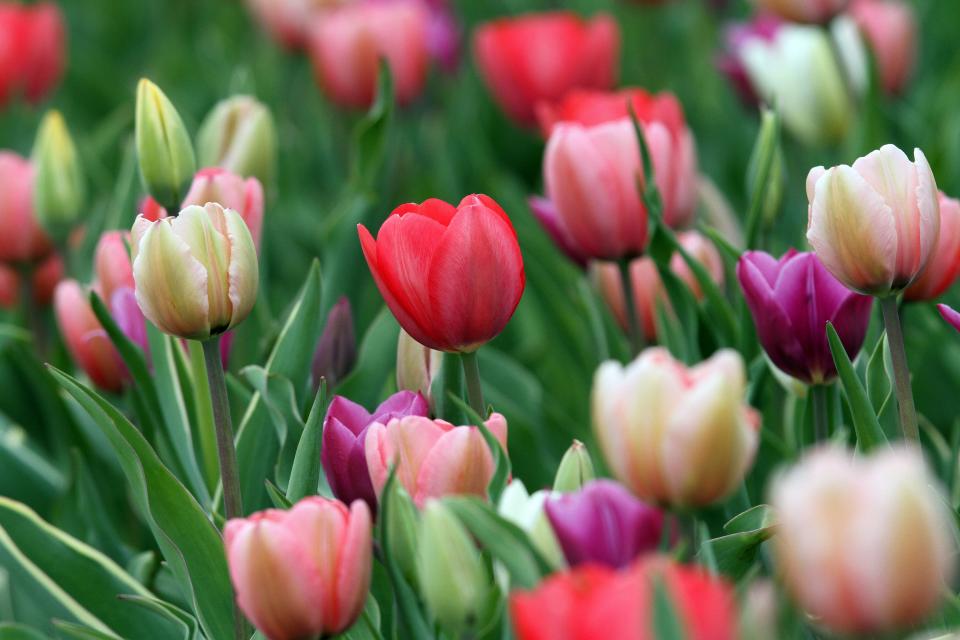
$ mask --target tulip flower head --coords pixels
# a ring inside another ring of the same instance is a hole
[[[183,338],[203,340],[232,329],[248,315],[256,300],[258,285],[258,262],[253,238],[239,213],[215,203],[208,203],[203,207],[193,205],[183,209],[176,218],[165,218],[151,222],[142,215],[138,216],[131,233],[131,249],[137,300],[145,316],[165,333]]]
[[[296,640],[310,637],[334,635],[349,628],[360,615],[365,604],[370,581],[372,561],[372,529],[370,512],[365,502],[357,501],[348,508],[341,502],[320,497],[308,497],[294,505],[289,511],[272,509],[228,521],[223,531],[229,569],[240,609],[269,640]]]
[[[247,0],[248,8],[266,32],[279,43],[290,49],[298,49],[307,46],[310,25],[314,20],[321,19],[324,14],[342,5],[347,4],[348,0]]]
[[[755,109],[761,101],[751,79],[742,56],[743,49],[751,39],[758,38],[769,45],[775,42],[775,37],[784,22],[775,15],[760,13],[747,22],[729,24],[724,30],[725,50],[716,60],[717,68],[725,74],[745,105]]]
[[[45,307],[50,305],[53,299],[55,289],[64,276],[64,266],[62,258],[56,254],[50,254],[45,260],[39,263],[33,271],[31,278],[32,299],[34,303],[40,307]],[[22,274],[16,269],[0,262],[0,308],[9,309],[18,306],[20,302]]]
[[[902,0],[853,0],[849,13],[870,45],[875,57],[883,89],[890,94],[897,94],[903,90],[910,78],[916,58],[917,25],[912,3]]]
[[[553,567],[561,568],[566,566],[563,553],[544,510],[544,505],[558,494],[543,489],[529,493],[521,480],[513,479],[502,492],[497,508],[498,514],[519,527],[526,533],[536,548]]]
[[[941,191],[938,198],[940,214],[940,229],[938,242],[925,268],[904,292],[904,299],[910,301],[935,299],[947,291],[960,274],[960,200],[948,197]]]
[[[328,314],[325,326],[315,350],[311,368],[314,387],[319,387],[321,378],[326,380],[328,385],[332,388],[349,374],[356,363],[357,355],[352,309],[349,300],[343,296],[333,307]]]
[[[363,224],[358,226],[363,253],[379,290],[402,328],[420,343],[434,350],[452,352],[472,352],[501,332],[517,308],[525,285],[523,262],[515,231],[507,215],[494,200],[484,195],[472,195],[464,198],[457,207],[433,198],[420,204],[406,204],[396,208],[382,225],[375,240]]]
[[[831,274],[851,289],[870,295],[883,296],[901,291],[920,275],[937,246],[940,226],[939,198],[933,174],[922,151],[916,149],[913,162],[897,147],[887,145],[857,160],[852,166],[843,165],[827,169],[818,167],[811,170],[807,179],[807,192],[810,204],[807,238],[820,260]]]
[[[129,379],[129,374],[119,354],[91,308],[87,292],[76,280],[65,280],[57,285],[54,295],[54,307],[56,318],[67,347],[73,359],[95,384],[102,389],[118,393]]]
[[[76,223],[83,207],[85,188],[78,153],[63,117],[57,110],[46,114],[39,128],[31,157],[35,170],[33,190],[33,202],[37,219],[50,235],[56,239],[65,240]]]
[[[135,120],[135,138],[141,177],[146,190],[164,207],[175,207],[184,195],[184,188],[196,170],[196,160],[190,137],[180,116],[173,104],[157,85],[144,78],[138,83]]]
[[[12,152],[0,151],[0,261],[7,263],[31,263],[46,257],[52,250],[52,245],[48,236],[35,218],[33,202],[34,169],[31,162]]]
[[[184,208],[190,205],[202,206],[209,202],[216,202],[226,209],[238,212],[249,230],[255,245],[259,251],[264,211],[264,193],[258,178],[243,178],[225,169],[214,167],[210,167],[197,172],[181,206]]]
[[[274,174],[277,152],[277,136],[273,118],[268,108],[250,96],[238,95],[219,102],[204,120],[197,134],[197,147],[198,165],[208,167],[217,166],[242,177],[256,177],[260,183],[269,187]]]
[[[2,2],[0,6],[0,109],[12,99],[22,97],[34,104],[42,101],[58,84],[65,66],[66,32],[62,13],[57,4],[50,2],[41,2],[25,5],[15,2]]]
[[[902,447],[887,450],[859,459],[838,448],[822,448],[806,455],[802,461],[775,481],[770,498],[779,522],[774,542],[775,557],[786,583],[798,603],[823,626],[837,633],[874,635],[918,624],[935,609],[956,563],[952,520],[919,451]]]

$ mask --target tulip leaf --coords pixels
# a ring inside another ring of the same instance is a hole
[[[146,518],[163,555],[184,593],[189,599],[207,636],[213,638],[229,638],[233,632],[233,594],[229,579],[222,540],[199,503],[161,461],[149,444],[124,416],[101,397],[58,369],[50,367],[51,372],[64,388],[91,416],[114,446],[130,487],[133,499]]]
[[[13,623],[0,623],[0,640],[48,640],[47,636],[35,629],[24,625]]]
[[[775,194],[779,186],[773,183],[780,178],[776,167],[778,162],[782,164],[780,145],[780,117],[774,109],[761,106],[761,124],[750,160],[747,173],[747,187],[750,194],[750,202],[746,222],[746,245],[748,249],[756,248],[757,240],[764,215],[771,208],[777,204],[770,194]]]
[[[877,418],[866,391],[857,375],[842,343],[832,323],[827,323],[827,337],[843,391],[850,409],[858,446],[863,451],[868,451],[878,445],[886,442],[886,437]]]
[[[291,508],[293,504],[284,494],[282,490],[278,487],[268,478],[264,482],[268,496],[274,508],[286,510]]]
[[[281,487],[287,487],[297,445],[304,427],[304,423],[300,413],[296,392],[290,380],[283,376],[269,373],[262,367],[251,365],[241,370],[240,374],[262,398],[275,429],[280,448],[275,474],[277,484]]]
[[[99,631],[97,629],[84,625],[61,620],[53,620],[54,627],[65,637],[75,640],[117,640],[117,636]]]
[[[0,426],[0,495],[11,497],[38,507],[48,507],[68,486],[62,472],[50,463],[47,459],[31,446],[27,433],[18,426]]]
[[[656,577],[654,581],[653,606],[653,636],[659,640],[685,640],[687,636],[682,621],[669,593],[667,586],[662,579]]]
[[[322,431],[327,403],[326,399],[327,384],[325,379],[321,379],[320,384],[298,444],[293,462],[286,494],[287,499],[294,504],[305,497],[317,494],[321,473],[320,458],[321,460]]]
[[[883,407],[892,394],[893,388],[886,367],[886,361],[889,357],[889,350],[887,343],[885,331],[879,338],[868,362],[866,371],[867,393],[875,412],[880,415]]]
[[[373,185],[375,177],[383,162],[385,148],[393,113],[394,95],[393,76],[386,61],[381,58],[377,82],[376,99],[365,116],[358,124],[353,133],[354,140],[350,179],[352,190],[368,189]]]
[[[182,634],[183,640],[189,640],[199,637],[200,631],[199,625],[195,617],[173,604],[152,596],[122,596],[120,600],[139,606],[148,611],[159,615],[174,625]]]
[[[763,504],[752,507],[732,518],[723,526],[724,530],[729,533],[739,533],[768,528],[773,525],[773,513],[770,506]]]
[[[335,387],[336,394],[345,396],[363,406],[375,406],[383,396],[383,391],[387,384],[395,365],[399,327],[388,307],[383,307],[377,315],[361,340],[357,361],[354,370]]]

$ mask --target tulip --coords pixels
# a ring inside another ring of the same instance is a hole
[[[228,521],[224,529],[224,538],[229,569],[240,609],[269,640],[289,640],[337,634],[349,628],[359,617],[364,607],[370,582],[372,562],[372,529],[369,508],[361,501],[356,501],[348,508],[341,502],[320,497],[308,497],[294,505],[289,511],[272,509]]]
[[[938,304],[937,308],[942,317],[954,328],[958,331],[960,331],[960,313],[959,313],[951,307],[945,304]]]
[[[202,123],[197,135],[197,153],[199,165],[208,167],[217,166],[242,177],[255,177],[264,185],[270,186],[274,174],[277,152],[277,136],[273,118],[268,108],[250,96],[237,95],[217,103]]]
[[[912,73],[916,57],[917,26],[913,8],[909,3],[898,0],[853,0],[849,13],[862,32],[864,37],[871,47],[875,57],[883,90],[890,94],[897,94],[903,90]]]
[[[365,438],[366,461],[373,487],[379,496],[389,475],[391,465],[396,465],[396,478],[421,509],[428,499],[453,494],[464,494],[484,496],[495,469],[492,454],[479,429],[473,426],[455,426],[447,422],[418,416],[409,416],[391,420],[387,423],[375,422],[369,428]],[[494,412],[485,423],[506,451],[507,423],[502,415]]]
[[[774,15],[761,13],[748,22],[729,24],[724,31],[725,50],[716,60],[717,68],[726,75],[729,81],[745,105],[754,109],[762,101],[754,87],[742,56],[743,49],[751,39],[757,38],[771,46],[776,40],[776,34],[785,23]]]
[[[900,150],[890,144],[855,161],[852,167],[843,165],[826,170],[822,167],[812,168],[807,179],[807,192],[810,204],[807,238],[825,267],[849,288],[871,295],[883,296],[906,288],[923,270],[937,246],[940,224],[938,193],[932,171],[922,151],[916,149],[914,163]]]
[[[184,188],[195,172],[196,162],[190,138],[177,110],[159,87],[146,79],[141,79],[138,85],[136,105],[135,130],[136,145],[142,181],[147,191],[164,207],[175,208],[184,194]]]
[[[609,89],[615,84],[618,74],[620,39],[617,23],[609,14],[599,14],[588,21],[570,12],[558,11],[498,19],[479,26],[475,32],[474,53],[481,75],[502,109],[519,124],[526,126],[536,124],[536,106],[542,102],[552,102],[560,99],[571,90],[578,88]]]
[[[146,323],[144,316],[136,300],[133,270],[127,244],[129,238],[128,234],[117,231],[108,231],[103,234],[98,242],[94,256],[95,288],[109,309],[112,317],[124,334],[142,349],[145,353],[149,354]]]
[[[760,342],[770,359],[777,368],[808,384],[823,384],[833,380],[837,373],[827,339],[826,323],[834,324],[849,359],[855,359],[863,344],[869,324],[873,303],[873,298],[852,292],[830,274],[813,253],[799,253],[792,249],[778,260],[762,251],[748,251],[743,254],[737,265],[737,276],[755,324]]]
[[[56,287],[54,297],[54,307],[59,327],[71,356],[97,386],[110,392],[119,392],[130,377],[119,354],[91,308],[86,291],[74,280],[65,280]]]
[[[426,41],[428,14],[421,4],[414,0],[401,2],[352,4],[337,10],[314,23],[310,35],[310,52],[318,83],[333,101],[343,106],[364,108],[369,106],[375,98],[380,62],[384,58],[390,69],[394,83],[394,93],[399,104],[407,104],[420,94],[425,83],[428,60]]]
[[[440,351],[471,353],[502,331],[519,303],[525,284],[523,262],[515,231],[505,212],[494,200],[484,195],[472,195],[464,198],[456,208],[442,200],[430,199],[419,205],[411,203],[396,208],[382,225],[375,241],[364,225],[358,225],[362,249],[375,281],[388,306],[403,329],[424,346]]]
[[[619,484],[608,480],[595,480],[588,483],[578,492],[565,495],[545,503],[544,508],[568,564],[572,567],[587,563],[603,564],[615,568],[625,567],[641,554],[656,551],[661,540],[664,523],[663,513],[658,509],[634,497]]]
[[[318,342],[312,361],[312,373],[314,386],[318,388],[322,377],[330,387],[334,387],[350,373],[356,363],[357,355],[352,311],[349,301],[346,297],[342,297],[329,312],[324,329]]]
[[[317,17],[342,5],[347,4],[349,0],[247,0],[248,7],[260,24],[270,36],[289,49],[298,49],[307,46],[309,26]]]
[[[679,506],[703,506],[723,498],[740,484],[751,464],[758,445],[759,415],[744,403],[745,373],[742,357],[732,350],[721,350],[709,359],[689,369],[673,359],[664,348],[649,348],[626,367],[609,360],[598,369],[593,383],[592,406],[594,429],[612,474],[641,498]]]
[[[563,456],[556,472],[553,486],[553,490],[559,493],[565,493],[579,490],[585,484],[595,478],[594,467],[589,452],[584,444],[575,439]]]
[[[850,0],[753,0],[760,10],[774,13],[786,20],[801,22],[821,24],[826,23],[845,10]]]
[[[190,205],[202,206],[209,202],[216,202],[226,209],[231,209],[239,213],[249,230],[255,246],[259,252],[264,210],[264,196],[262,186],[256,178],[245,179],[222,168],[206,168],[197,172],[181,206],[185,208]]]
[[[374,513],[377,507],[377,498],[368,470],[365,444],[368,428],[375,423],[387,424],[394,419],[409,416],[426,416],[428,412],[427,402],[419,394],[408,391],[400,391],[383,402],[370,414],[363,407],[341,396],[334,396],[327,410],[323,425],[321,461],[326,477],[335,496],[345,502],[352,502],[358,499],[364,500]]]
[[[33,199],[37,220],[54,237],[64,241],[80,215],[84,203],[85,189],[78,154],[63,117],[56,110],[47,113],[40,125],[31,158],[35,169]]]
[[[64,276],[64,266],[62,258],[56,254],[52,254],[34,268],[31,277],[31,288],[33,304],[39,307],[44,307],[50,305],[53,299],[55,289]],[[0,262],[0,308],[8,309],[17,306],[20,302],[22,275],[18,270]]]
[[[36,220],[34,213],[33,198],[34,171],[31,162],[11,152],[0,151],[0,261],[7,263],[30,263],[42,259],[52,251],[52,246],[48,237]]]
[[[838,448],[826,447],[807,454],[800,463],[780,476],[773,484],[770,500],[779,521],[777,535],[773,538],[775,557],[785,582],[797,602],[823,626],[839,634],[876,635],[916,625],[934,611],[953,572],[955,561],[954,529],[945,498],[936,487],[936,481],[926,469],[919,449],[904,447],[886,449],[869,457],[855,457]]]
[[[637,562],[622,571],[590,564],[548,577],[534,591],[516,592],[510,597],[510,611],[517,640],[633,640],[653,638],[656,589],[664,589],[683,631],[683,637],[693,640],[733,640],[737,635],[736,604],[732,586],[698,567],[680,565],[662,557],[651,557]]]
[[[908,301],[931,300],[938,297],[948,290],[960,274],[960,200],[948,197],[941,191],[938,198],[940,215],[940,231],[938,240],[926,267],[921,273],[904,291],[904,299]]]
[[[149,195],[145,195],[141,200],[138,206],[138,213],[151,222],[168,217],[168,213],[165,208]]]
[[[581,268],[586,268],[590,260],[589,256],[582,254],[564,227],[554,204],[547,198],[533,196],[528,199],[528,205],[535,218],[559,250],[574,263]]]
[[[566,566],[563,553],[544,510],[545,503],[555,495],[548,491],[540,490],[530,494],[520,479],[513,479],[501,494],[497,509],[500,516],[516,525],[526,533],[538,551],[551,566],[558,568]]]
[[[431,390],[435,379],[443,364],[443,353],[428,348],[415,341],[407,332],[401,329],[398,336],[396,374],[396,385],[399,390],[407,390],[419,393],[432,407],[433,401]]]
[[[62,14],[58,6],[51,2],[40,2],[27,6],[5,2],[0,4],[0,108],[11,98],[21,95],[34,104],[42,101],[56,86],[62,76],[65,61],[66,35]]]
[[[142,215],[138,216],[131,233],[131,247],[137,300],[145,316],[165,333],[183,338],[203,340],[230,330],[246,318],[256,300],[258,285],[258,266],[255,246],[249,230],[239,214],[216,203],[208,203],[204,207],[190,206],[182,210],[178,217],[149,221]]]

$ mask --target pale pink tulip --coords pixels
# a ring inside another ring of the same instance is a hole
[[[239,213],[249,229],[255,245],[259,251],[264,211],[264,195],[262,186],[258,179],[253,177],[245,179],[222,168],[210,167],[197,172],[182,205],[182,209],[192,205],[204,206],[207,202],[215,202],[228,209],[232,209]]]
[[[135,287],[129,249],[128,250],[129,234],[121,231],[108,231],[103,234],[97,244],[94,257],[94,271],[101,295],[108,304],[118,290],[126,288],[132,291]]]
[[[888,93],[897,94],[904,88],[912,73],[916,57],[917,26],[914,11],[910,3],[899,0],[854,0],[849,13],[857,24],[871,47],[875,56],[883,89]]]

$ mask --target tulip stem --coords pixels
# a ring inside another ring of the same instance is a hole
[[[222,486],[225,518],[228,519],[242,517],[242,505],[233,430],[232,426],[225,377],[220,352],[220,337],[216,336],[202,342],[203,351],[213,413]]]
[[[630,261],[627,259],[618,261],[624,298],[624,302],[627,324],[627,334],[630,344],[630,352],[631,358],[637,355],[641,349],[641,332],[633,293],[632,280],[630,273]]]
[[[887,336],[889,343],[894,375],[894,385],[897,397],[901,427],[905,438],[914,441],[919,439],[918,423],[911,386],[909,370],[900,320],[896,296],[891,295],[880,299],[880,304]]]
[[[486,418],[485,413],[477,354],[474,352],[460,354],[464,375],[468,402],[471,407],[481,418]]]
[[[190,361],[196,393],[196,414],[197,423],[196,427],[200,449],[202,474],[210,491],[215,490],[219,466],[215,420],[211,398],[209,377],[206,366],[203,346],[198,341],[188,341]]]
[[[40,309],[36,301],[33,280],[36,267],[28,266],[19,269],[19,300],[23,313],[23,324],[30,332],[34,341],[35,350],[41,359],[46,358],[46,334]]]
[[[810,389],[813,406],[814,441],[817,443],[824,442],[829,437],[829,425],[827,387],[823,385],[812,385]]]

